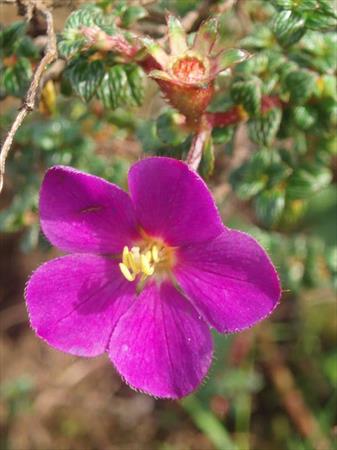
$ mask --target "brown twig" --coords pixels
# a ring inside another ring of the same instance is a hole
[[[26,116],[34,109],[39,90],[41,84],[41,80],[47,65],[54,61],[57,57],[57,45],[56,36],[54,31],[53,18],[52,14],[48,8],[39,0],[31,0],[27,6],[27,18],[29,19],[33,8],[41,12],[45,17],[47,25],[47,35],[48,39],[45,54],[39,63],[35,70],[28,90],[17,115],[3,143],[0,154],[0,194],[3,188],[5,169],[5,163],[12,145],[13,140],[16,133]]]

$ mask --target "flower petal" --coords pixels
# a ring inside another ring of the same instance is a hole
[[[116,263],[111,259],[95,255],[73,254],[52,260],[42,265],[33,274],[28,283],[25,294],[31,325],[39,337],[45,340],[52,346],[62,351],[81,356],[95,356],[105,351],[112,331],[119,318],[130,306],[135,299],[135,284],[126,281],[122,276]]]
[[[161,398],[180,398],[188,394],[198,386],[207,372],[211,362],[212,348],[212,339],[208,327],[189,303],[173,286],[170,282],[164,282],[159,286],[154,282],[150,282],[127,313],[121,318],[112,335],[110,343],[110,356],[118,371],[131,387]]]
[[[183,162],[169,158],[162,157],[146,158],[132,166],[129,172],[129,188],[131,197],[134,203],[138,220],[148,234],[162,238],[170,245],[177,245],[198,242],[213,238],[223,231],[223,225],[213,199],[204,181]]]
[[[121,251],[124,246],[129,244],[138,237],[137,226],[133,207],[128,194],[116,186],[98,177],[87,174],[68,167],[56,166],[48,171],[43,182],[40,195],[40,207],[41,225],[44,233],[51,243],[62,250],[73,252],[89,252],[112,253]]]
[[[253,238],[246,234],[235,230],[227,230],[210,242],[186,247],[179,249],[177,257],[178,261],[175,271],[176,279],[193,304],[208,322],[220,332],[235,332],[250,327],[270,314],[278,303],[281,292],[278,276],[269,258],[264,250]]]

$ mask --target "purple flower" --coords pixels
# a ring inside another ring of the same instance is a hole
[[[188,394],[199,385],[209,369],[212,357],[211,327],[223,333],[237,332],[252,326],[270,314],[280,299],[280,286],[276,271],[266,253],[256,241],[247,234],[224,227],[211,195],[202,179],[183,162],[168,158],[153,157],[134,164],[129,172],[129,195],[118,187],[100,178],[66,167],[57,166],[48,170],[42,185],[40,199],[40,212],[42,229],[50,242],[60,249],[71,254],[50,261],[39,267],[28,282],[26,298],[31,324],[37,335],[57,349],[79,356],[93,357],[107,351],[116,369],[131,387],[158,397],[179,398]]]

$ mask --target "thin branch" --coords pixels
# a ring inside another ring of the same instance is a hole
[[[34,7],[44,15],[47,25],[47,37],[48,39],[45,54],[36,68],[32,78],[31,83],[21,106],[19,112],[6,136],[0,152],[0,194],[2,190],[4,182],[5,166],[8,155],[11,148],[14,137],[26,116],[34,109],[36,100],[38,95],[42,77],[44,73],[46,66],[52,62],[57,58],[57,45],[56,36],[54,31],[53,18],[52,13],[38,0],[29,3],[27,10],[29,15]]]
[[[207,141],[210,137],[212,132],[212,127],[206,116],[204,116],[201,122],[200,128],[194,136],[192,142],[192,143],[185,161],[193,170],[197,171],[202,158],[203,151],[205,147]]]

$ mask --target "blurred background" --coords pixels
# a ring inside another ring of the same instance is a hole
[[[97,1],[105,13],[116,7],[123,26],[161,38],[165,31],[164,8],[183,16],[192,33],[208,13],[221,14],[220,31],[222,41],[228,46],[240,44],[258,56],[230,79],[219,77],[213,111],[223,110],[240,100],[248,111],[250,104],[235,83],[247,83],[250,101],[254,102],[261,86],[263,93],[280,95],[288,104],[282,117],[268,117],[269,125],[252,112],[249,123],[214,130],[212,155],[202,163],[201,170],[214,194],[226,225],[251,232],[269,252],[282,277],[283,295],[281,304],[271,317],[254,328],[238,335],[214,336],[216,347],[213,365],[200,391],[178,402],[157,400],[129,389],[121,380],[106,357],[81,359],[58,352],[39,340],[29,327],[23,292],[29,274],[43,262],[58,255],[39,232],[37,204],[39,184],[46,168],[56,164],[70,165],[104,177],[126,188],[126,174],[129,166],[146,152],[182,157],[190,140],[176,126],[174,113],[164,102],[155,83],[148,80],[138,67],[111,61],[117,88],[107,96],[101,87],[96,97],[79,86],[72,58],[66,65],[61,60],[44,88],[37,110],[28,117],[17,134],[7,165],[5,188],[0,197],[0,295],[1,325],[0,349],[1,377],[0,400],[0,450],[332,450],[336,448],[337,362],[336,341],[337,231],[337,166],[335,133],[336,117],[335,69],[336,41],[327,23],[314,22],[306,9],[300,11],[306,22],[305,37],[298,36],[299,24],[289,31],[278,30],[274,15],[280,18],[285,4],[294,5],[293,0],[275,0],[272,6],[263,0],[211,1],[178,0],[133,2]],[[45,22],[38,14],[26,27],[15,5],[0,3],[2,58],[0,67],[1,131],[3,137],[14,118],[45,43]],[[56,31],[61,34],[70,13],[78,9],[81,2],[55,2],[54,16]],[[305,80],[288,81],[299,71],[307,71],[324,85],[320,92],[309,91]],[[296,4],[314,4],[317,0],[302,0]]]

